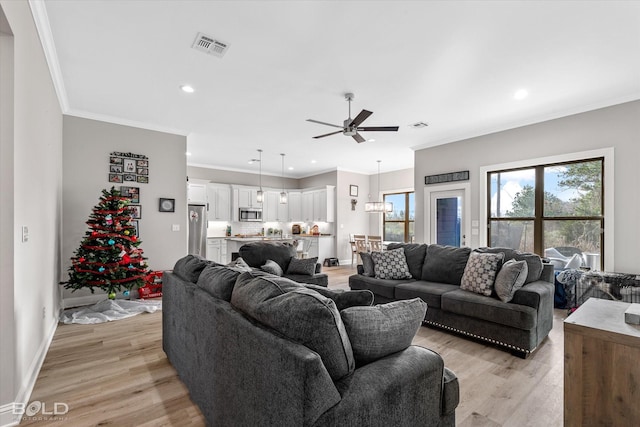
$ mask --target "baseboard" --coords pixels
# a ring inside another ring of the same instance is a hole
[[[103,293],[97,293],[95,294],[87,295],[79,297],[64,298],[62,304],[64,309],[92,305],[102,301],[107,298],[107,294]],[[131,298],[136,300],[139,296],[137,290],[131,290]],[[117,299],[125,298],[120,291],[117,295]]]
[[[51,324],[50,328],[45,336],[45,338],[41,343],[31,364],[27,372],[29,376],[26,382],[24,382],[16,397],[16,401],[0,406],[0,427],[7,427],[17,425],[21,420],[21,416],[15,413],[15,408],[20,405],[24,408],[27,406],[37,379],[54,336],[59,320],[57,315]]]

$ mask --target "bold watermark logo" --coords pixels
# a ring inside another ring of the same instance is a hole
[[[62,416],[65,415],[69,412],[69,405],[63,402],[54,402],[51,404],[36,400],[27,405],[20,403],[15,403],[13,413],[22,417],[22,420],[62,420],[66,418]]]

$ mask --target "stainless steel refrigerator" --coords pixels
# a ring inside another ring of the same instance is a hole
[[[198,255],[202,257],[206,258],[207,226],[207,214],[205,205],[190,205],[188,207],[189,222],[188,237],[188,254]]]

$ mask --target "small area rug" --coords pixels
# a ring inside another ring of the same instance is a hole
[[[162,309],[162,301],[136,300],[112,300],[108,299],[87,307],[83,307],[66,310],[61,315],[60,322],[67,324],[94,324],[123,319],[134,316],[144,312],[151,313]]]

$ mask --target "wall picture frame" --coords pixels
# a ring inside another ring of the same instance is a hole
[[[130,203],[135,204],[141,203],[140,202],[140,187],[120,186],[120,188],[121,196],[126,197],[130,199]]]
[[[141,219],[141,205],[129,205],[130,212],[133,219]]]
[[[130,225],[134,227],[133,231],[133,235],[137,237],[139,237],[139,221],[135,220],[131,220],[133,221],[130,221]]]
[[[175,199],[169,198],[160,198],[159,201],[159,212],[175,212]]]
[[[349,190],[349,195],[352,197],[358,197],[358,186],[356,185],[350,185]]]

